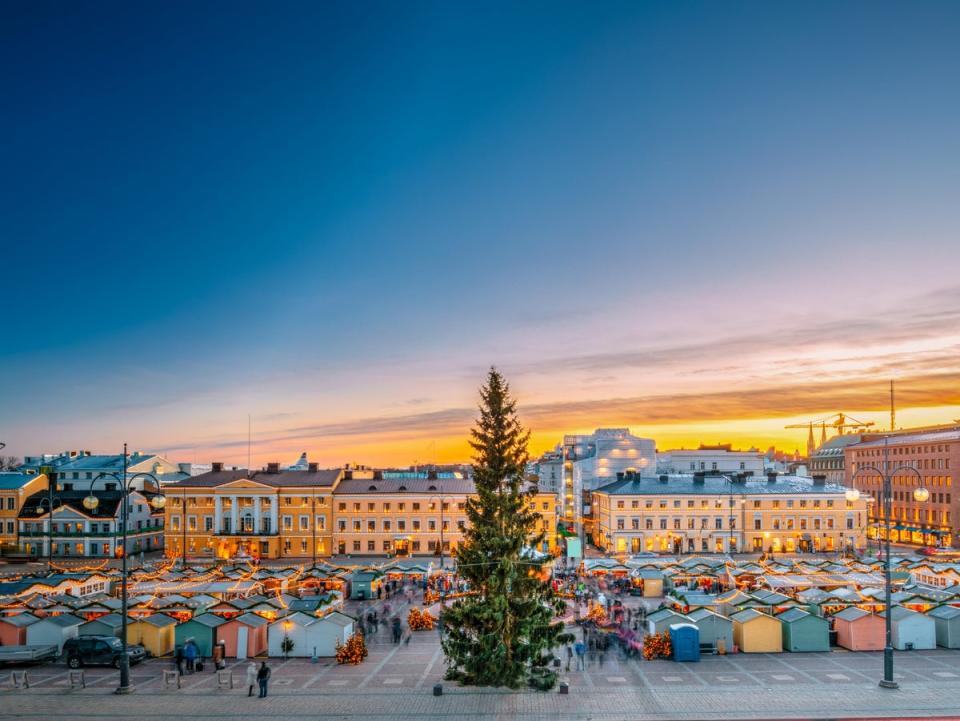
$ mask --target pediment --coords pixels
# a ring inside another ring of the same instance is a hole
[[[238,490],[266,490],[275,491],[276,489],[272,486],[264,484],[248,479],[239,479],[215,487],[217,492],[225,490],[235,491]]]

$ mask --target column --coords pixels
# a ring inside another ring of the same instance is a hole
[[[254,508],[253,512],[254,522],[254,533],[260,533],[262,529],[261,524],[261,498],[259,495],[254,497]]]
[[[231,532],[235,534],[239,531],[239,515],[238,496],[231,496]]]
[[[271,504],[270,510],[271,526],[271,532],[275,534],[279,533],[278,511],[279,503],[279,496],[274,496],[270,498]]]
[[[223,515],[222,504],[222,500],[221,496],[217,495],[214,497],[215,505],[214,534],[220,534],[222,531],[222,521]],[[182,520],[185,524],[186,519],[185,516],[185,506],[184,509],[184,514]]]

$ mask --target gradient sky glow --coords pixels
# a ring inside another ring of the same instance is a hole
[[[802,447],[807,434],[782,425],[839,411],[886,423],[887,379],[897,378],[902,425],[960,419],[960,6],[956,2],[723,3],[99,3],[11,2],[0,9],[0,62],[7,70],[0,124],[5,142],[0,199],[3,346],[0,350],[0,439],[17,455],[71,448],[164,450],[175,460],[245,462],[248,413],[254,420],[254,463],[294,460],[302,449],[321,464],[465,460],[476,389],[490,363],[507,373],[539,452],[567,433],[620,424],[657,439],[661,449],[700,441]]]

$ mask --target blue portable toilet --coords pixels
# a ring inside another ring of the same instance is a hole
[[[696,625],[685,623],[670,625],[669,630],[674,662],[700,662],[700,638],[699,629]]]

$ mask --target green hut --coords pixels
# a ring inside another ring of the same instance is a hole
[[[777,617],[781,621],[783,651],[791,652],[829,652],[829,621],[822,617],[814,615],[800,608],[792,608],[780,613]]]

